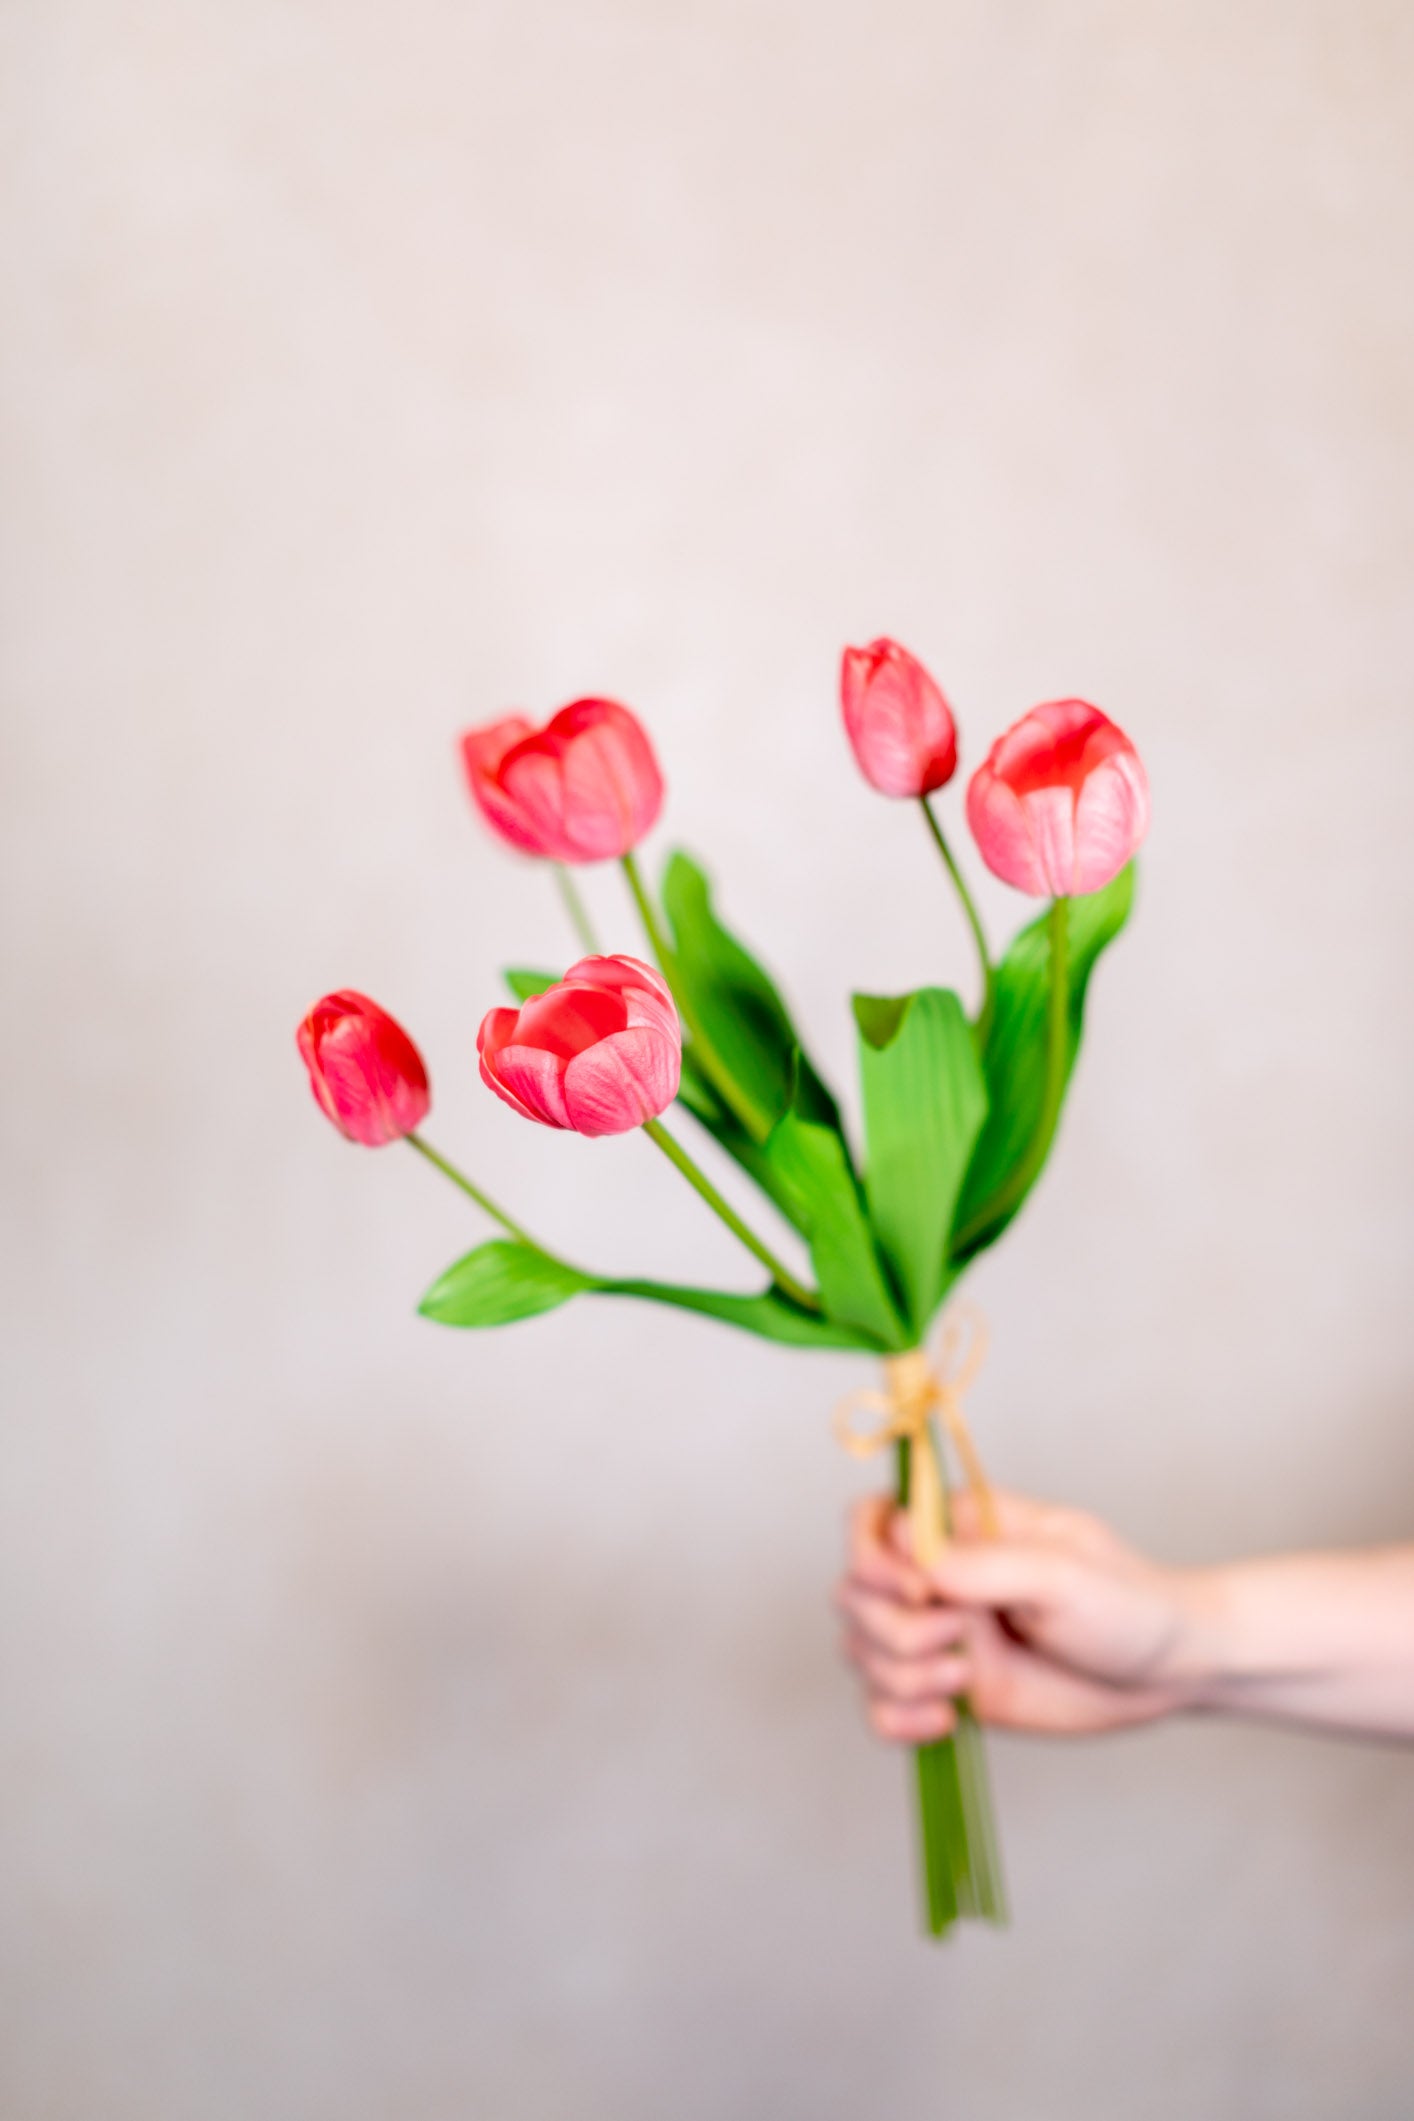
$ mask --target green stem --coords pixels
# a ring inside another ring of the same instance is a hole
[[[718,1094],[757,1144],[764,1141],[771,1128],[770,1115],[761,1111],[735,1081],[710,1040],[680,978],[675,954],[668,942],[659,914],[647,889],[633,851],[619,858],[654,955],[672,994],[684,1027],[690,1035],[693,1053]]]
[[[954,1239],[953,1257],[966,1257],[979,1239],[1016,1208],[1040,1173],[1050,1149],[1064,1095],[1069,1047],[1069,897],[1053,900],[1048,921],[1050,944],[1050,982],[1047,1001],[1047,1053],[1042,1102],[1033,1136],[1024,1156],[1013,1168],[1006,1182]]]
[[[644,1122],[643,1129],[733,1233],[766,1268],[781,1291],[803,1308],[817,1313],[820,1308],[817,1298],[793,1276],[741,1219],[681,1146],[656,1118]]]
[[[416,1132],[410,1132],[402,1138],[446,1176],[519,1242],[540,1249],[529,1235],[497,1206],[487,1195]]]
[[[672,952],[666,938],[659,915],[645,884],[634,852],[630,850],[619,859],[628,882],[653,953],[670,986],[674,986],[675,978]]]
[[[570,921],[585,952],[590,955],[602,954],[601,946],[596,936],[582,897],[566,865],[558,861],[553,863],[558,886]]]
[[[984,1044],[991,1022],[994,1008],[995,974],[979,912],[969,888],[953,854],[927,795],[923,795],[919,799],[927,824],[957,893],[972,933],[982,974],[983,994],[977,1022],[979,1044]]]

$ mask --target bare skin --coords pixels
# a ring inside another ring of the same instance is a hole
[[[1292,1554],[1201,1570],[1165,1569],[1126,1545],[1103,1522],[1084,1513],[1004,1493],[997,1496],[1001,1538],[982,1541],[969,1497],[954,1499],[954,1537],[938,1565],[925,1572],[911,1560],[906,1519],[887,1497],[865,1497],[852,1511],[848,1565],[835,1595],[845,1623],[844,1652],[861,1669],[871,1725],[885,1739],[912,1745],[944,1734],[954,1724],[953,1697],[964,1690],[984,1723],[1050,1735],[1090,1733],[1143,1723],[1184,1710],[1226,1711],[1363,1735],[1414,1740],[1414,1544],[1359,1552]]]

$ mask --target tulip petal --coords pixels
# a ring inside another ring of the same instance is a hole
[[[1087,894],[1104,887],[1125,865],[1144,836],[1148,821],[1148,787],[1142,766],[1133,751],[1116,751],[1102,761],[1088,776],[1077,803],[1075,825],[1076,853],[1072,890]]]
[[[680,1074],[680,1046],[657,1030],[646,1026],[618,1032],[572,1059],[565,1069],[563,1086],[568,1125],[591,1139],[626,1132],[661,1113],[677,1094]]]
[[[514,1042],[539,1048],[566,1060],[602,1039],[627,1027],[628,1015],[624,994],[605,990],[603,986],[566,980],[524,1003],[520,1012]]]
[[[622,995],[626,1010],[626,1028],[645,1023],[656,1028],[681,1043],[681,1029],[676,1007],[665,983],[655,969],[642,961],[627,955],[587,957],[571,967],[565,976],[566,983],[586,982]]]
[[[846,648],[841,665],[841,704],[846,731],[863,775],[880,793],[897,798],[921,796],[945,784],[955,770],[957,753],[955,723],[945,697],[923,665],[899,644],[883,636],[864,649]]]
[[[491,1055],[481,1054],[481,1073],[488,1086],[524,1116],[555,1127],[568,1128],[573,1124],[568,1115],[563,1088],[566,1063],[558,1056],[528,1045],[510,1044]]]
[[[984,765],[974,775],[968,789],[966,811],[969,825],[987,867],[1002,880],[1034,896],[1045,896],[1048,889],[1024,806],[1010,786]]]
[[[564,831],[586,860],[617,857],[630,850],[653,825],[661,808],[663,785],[656,759],[638,720],[614,702],[591,700],[573,703],[553,719],[546,734],[564,741]]]
[[[499,774],[503,760],[532,733],[532,725],[523,716],[512,716],[464,734],[460,745],[470,793],[487,822],[503,837],[522,850],[534,854],[543,853],[540,835],[520,804],[504,785]]]
[[[1075,855],[1075,796],[1067,784],[1034,789],[1020,798],[1036,852],[1037,863],[1047,893],[1052,896],[1066,896],[1074,889]]]

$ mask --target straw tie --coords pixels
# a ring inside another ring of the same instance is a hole
[[[997,1537],[999,1527],[995,1503],[961,1404],[981,1369],[989,1345],[985,1322],[976,1307],[960,1305],[947,1313],[933,1353],[921,1347],[884,1359],[885,1390],[860,1389],[849,1394],[836,1408],[833,1423],[835,1437],[853,1455],[862,1459],[899,1441],[910,1445],[908,1514],[914,1558],[925,1568],[939,1560],[946,1541],[946,1486],[931,1423],[935,1413],[958,1453],[985,1537]],[[873,1428],[859,1429],[854,1418],[861,1412],[881,1417]]]

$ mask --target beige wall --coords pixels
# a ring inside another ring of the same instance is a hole
[[[1089,1501],[1168,1556],[1409,1533],[1414,1516],[1409,1085],[1414,619],[1414,15],[1383,5],[557,4],[13,0],[4,11],[4,821],[7,1410],[1,1434],[0,2110],[8,2121],[716,2121],[723,2116],[979,2121],[1393,2121],[1414,2105],[1414,1778],[1407,1753],[1194,1726],[1082,1747],[996,1746],[1016,1927],[930,1952],[914,1939],[901,1765],[864,1737],[825,1606],[843,1506],[862,1478],[828,1440],[830,1404],[868,1365],[778,1352],[672,1315],[590,1304],[484,1340],[419,1325],[414,1298],[480,1226],[410,1155],[353,1152],[317,1120],[291,1046],[295,1019],[325,986],[366,986],[408,1021],[434,1066],[437,1138],[572,1252],[731,1276],[731,1248],[644,1144],[570,1142],[522,1126],[474,1082],[471,1041],[503,960],[553,960],[567,945],[548,886],[474,829],[449,750],[460,722],[608,688],[650,719],[673,786],[664,832],[703,849],[836,1070],[850,1072],[846,991],[967,975],[966,944],[914,822],[853,776],[831,703],[838,644],[889,628],[930,659],[959,702],[968,759],[1024,705],[1069,689],[1098,698],[1142,744],[1157,797],[1140,914],[1098,986],[1092,1038],[1059,1154],[1015,1238],[975,1278],[996,1338],[975,1418],[1005,1479]],[[615,877],[589,880],[605,927],[633,938]]]

